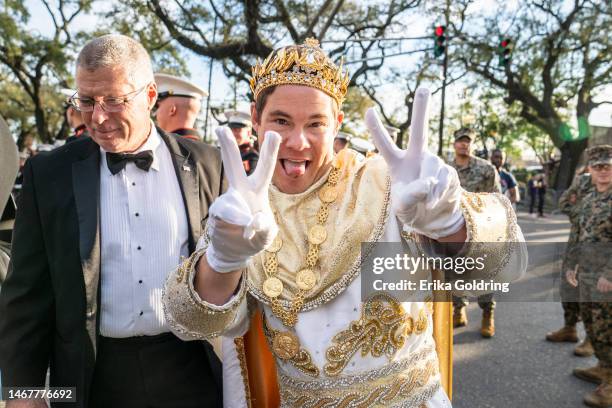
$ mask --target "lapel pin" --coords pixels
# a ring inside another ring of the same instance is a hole
[[[189,172],[191,171],[191,168],[189,166],[185,165],[183,165],[183,170]]]

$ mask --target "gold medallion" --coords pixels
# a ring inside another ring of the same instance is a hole
[[[276,298],[282,293],[283,289],[283,284],[278,278],[274,277],[269,277],[264,281],[263,286],[263,290],[266,295],[271,298]]]
[[[325,186],[320,190],[319,195],[319,197],[322,202],[326,203],[330,203],[336,200],[338,194],[337,189],[331,186]]]
[[[283,244],[283,242],[279,235],[278,234],[268,248],[265,249],[266,252],[274,253],[279,251],[281,248]]]
[[[293,333],[289,332],[277,332],[274,336],[272,344],[273,350],[275,355],[281,359],[286,360],[291,359],[297,355],[299,351],[299,340],[297,336]]]
[[[315,285],[317,281],[317,277],[315,273],[310,269],[306,268],[299,271],[296,277],[296,282],[298,287],[303,290],[308,290],[312,289]]]
[[[323,226],[319,225],[314,225],[314,226],[310,228],[308,235],[308,241],[313,244],[318,245],[322,243],[326,240],[327,236],[327,232],[326,230]]]

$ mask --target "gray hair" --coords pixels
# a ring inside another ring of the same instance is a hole
[[[80,52],[77,58],[76,65],[77,69],[81,67],[89,71],[94,71],[100,68],[109,68],[120,67],[125,69],[129,79],[133,82],[139,82],[143,80],[150,82],[154,82],[154,76],[150,56],[142,45],[137,41],[127,36],[119,34],[108,34],[90,40],[83,48]]]

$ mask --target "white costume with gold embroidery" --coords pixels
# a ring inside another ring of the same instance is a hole
[[[164,294],[166,319],[175,334],[185,340],[202,339],[224,334],[224,382],[225,407],[246,407],[247,403],[241,365],[237,360],[232,338],[243,335],[247,331],[251,313],[263,313],[268,326],[265,330],[269,343],[277,332],[291,331],[299,340],[299,352],[289,359],[275,354],[282,407],[368,407],[379,406],[402,407],[448,407],[450,403],[441,387],[432,329],[431,304],[424,299],[401,303],[386,293],[380,292],[361,302],[360,250],[362,242],[402,242],[402,225],[391,211],[389,175],[385,161],[376,156],[359,163],[349,157],[342,163],[338,198],[331,204],[327,225],[328,238],[320,247],[317,284],[307,294],[294,328],[287,328],[272,311],[270,301],[261,288],[266,277],[263,266],[268,254],[264,251],[252,258],[236,295],[224,306],[216,306],[201,300],[193,288],[194,264],[206,250],[206,243],[169,277]],[[307,235],[321,204],[318,193],[328,178],[324,177],[303,193],[288,196],[271,187],[270,205],[276,216],[283,244],[278,253],[278,277],[283,283],[284,289],[280,299],[287,306],[296,293],[295,273],[303,267],[308,246]],[[508,199],[496,194],[475,194],[463,192],[461,208],[468,232],[468,242],[524,242]],[[526,269],[527,257],[524,245],[515,245],[504,251],[488,254],[484,271],[487,278],[505,282],[517,279]],[[408,279],[428,279],[432,273],[427,270],[419,270]],[[407,253],[421,253],[417,243],[404,241]],[[483,249],[476,245],[463,256],[479,257]]]

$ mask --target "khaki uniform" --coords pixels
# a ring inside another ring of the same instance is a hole
[[[578,241],[579,235],[579,214],[578,210],[584,197],[591,193],[593,190],[590,174],[584,174],[576,177],[571,185],[562,195],[559,202],[559,208],[564,214],[568,215],[571,226],[570,232],[567,244],[566,252],[561,273],[560,286],[560,293],[564,315],[564,321],[566,326],[575,326],[579,318],[580,314],[579,304],[577,301],[579,297],[578,288],[569,285],[565,277],[565,272],[568,268],[568,256]],[[576,201],[572,204],[569,199],[574,193],[576,196]]]
[[[468,165],[460,168],[454,160],[448,164],[456,169],[460,180],[461,187],[470,192],[480,192],[501,193],[501,185],[498,173],[494,166],[485,160],[471,155]],[[493,299],[493,294],[486,294],[478,297],[478,304],[483,311],[492,311],[495,307],[495,302]],[[467,306],[467,298],[453,296],[453,302],[454,308],[457,309]]]

